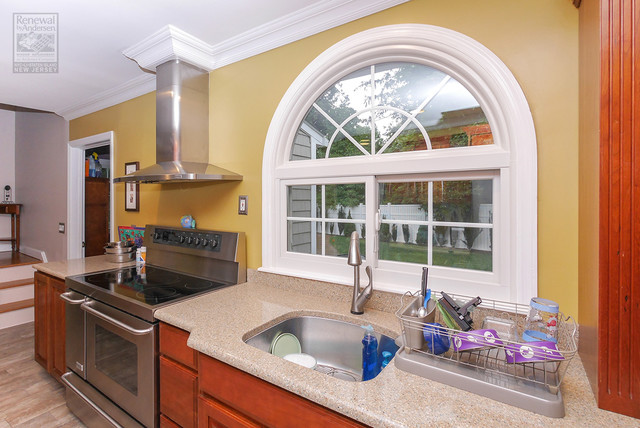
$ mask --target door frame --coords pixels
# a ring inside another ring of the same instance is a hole
[[[110,182],[109,186],[110,212],[110,240],[115,241],[115,205],[113,176],[114,172],[114,131],[110,131],[75,140],[69,141],[67,156],[68,173],[67,182],[67,259],[84,258],[84,248],[82,244],[84,240],[84,225],[85,221],[84,210],[85,199],[84,195],[85,159],[84,153],[86,149],[108,145],[110,156]]]

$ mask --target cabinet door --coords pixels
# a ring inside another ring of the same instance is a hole
[[[160,356],[160,413],[166,416],[184,428],[193,428],[197,426],[197,374],[185,367],[169,359],[164,356]]]
[[[49,313],[48,308],[48,291],[49,277],[39,272],[35,272],[34,277],[34,314],[35,324],[34,328],[35,342],[34,357],[36,361],[46,369],[47,368],[49,343],[48,338]]]
[[[238,412],[223,404],[212,399],[200,396],[198,400],[198,428],[247,428],[260,427],[261,425],[257,424]]]
[[[62,374],[66,371],[65,354],[65,339],[66,335],[65,328],[65,305],[64,301],[60,299],[59,295],[65,292],[65,282],[57,278],[50,278],[50,298],[49,302],[50,324],[50,338],[51,344],[49,357],[51,361],[50,366],[52,375],[59,379]]]
[[[353,427],[364,427],[360,423],[340,414],[233,367],[203,354],[199,354],[198,360],[200,389],[202,394],[210,396],[215,399],[249,418],[267,426],[282,428],[296,428],[300,427],[309,428],[324,428],[328,426]]]

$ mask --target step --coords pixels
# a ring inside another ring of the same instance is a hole
[[[17,266],[7,267],[0,269],[0,283],[5,283],[5,282],[21,280],[29,279],[33,280],[35,269],[30,265],[23,265]]]
[[[34,288],[33,281],[30,283],[26,284],[9,288],[0,288],[0,305],[7,303],[25,300],[34,297]]]
[[[0,304],[0,314],[18,310],[26,308],[33,307],[34,305],[34,301],[33,297],[28,299],[21,300],[19,301],[11,302],[3,304]]]
[[[0,290],[5,289],[23,286],[24,285],[31,285],[35,282],[34,281],[33,277],[29,278],[10,281],[2,282],[0,282]]]
[[[0,313],[0,329],[3,329],[27,323],[34,321],[34,308],[33,306],[15,310],[8,312]]]

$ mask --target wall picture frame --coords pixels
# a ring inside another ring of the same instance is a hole
[[[139,211],[139,184],[132,182],[125,182],[125,211]],[[139,168],[139,162],[131,162],[125,163],[125,175],[127,175],[138,170]]]

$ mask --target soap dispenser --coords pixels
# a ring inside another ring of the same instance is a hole
[[[374,334],[373,326],[369,325],[364,327],[365,333],[362,340],[363,348],[362,353],[363,369],[362,380],[365,381],[372,379],[378,374],[377,371],[378,366],[377,361],[378,342],[376,337]]]

